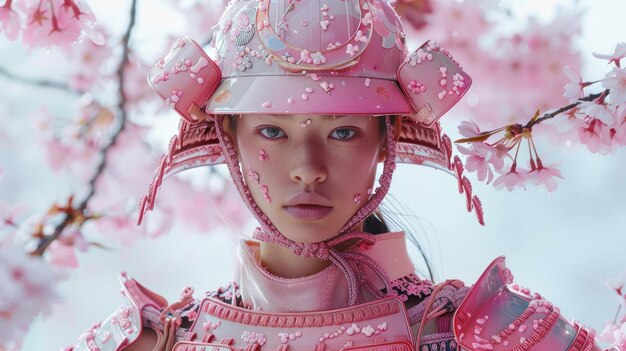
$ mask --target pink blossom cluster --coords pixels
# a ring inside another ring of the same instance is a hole
[[[113,48],[108,45],[98,45],[91,41],[80,41],[75,46],[69,61],[69,84],[72,89],[81,92],[87,92],[92,90],[98,86],[98,83],[102,83],[112,78],[112,72],[106,71],[106,64],[109,63],[113,55]]]
[[[38,111],[36,117],[38,124],[39,139],[42,144],[48,163],[53,171],[66,171],[81,179],[86,180],[93,174],[99,151],[106,142],[110,136],[115,117],[113,112],[88,96],[84,97],[76,103],[75,116],[67,117],[55,117],[44,109]]]
[[[463,121],[459,127],[459,131],[466,139],[475,140],[471,142],[469,148],[457,144],[458,150],[466,156],[466,170],[470,172],[477,172],[478,180],[490,184],[494,178],[494,172],[500,174],[493,182],[493,186],[498,190],[505,188],[510,191],[518,187],[525,190],[527,182],[545,186],[548,191],[552,192],[557,188],[556,178],[562,178],[560,171],[552,165],[544,165],[537,153],[530,133],[524,132],[517,133],[513,131],[508,131],[505,136],[493,144],[487,143],[483,139],[494,134],[483,133],[474,122]],[[528,141],[530,162],[530,169],[519,168],[517,162],[518,152],[524,139]],[[514,147],[516,152],[513,157],[509,153]],[[507,160],[511,160],[510,165],[505,166]],[[497,131],[504,131],[504,127]]]
[[[16,2],[9,0],[0,8],[0,32],[4,32],[7,38],[12,41],[16,40],[22,32],[22,41],[31,48],[46,48],[57,47],[63,49],[67,49],[79,40],[83,34],[98,45],[104,44],[104,36],[96,27],[95,16],[84,1],[80,0],[31,0]]]
[[[586,87],[599,83],[605,89],[603,94],[594,101],[583,101],[569,114],[572,127],[578,134],[580,142],[585,145],[593,153],[608,154],[618,147],[626,145],[626,67],[622,67],[621,62],[626,56],[626,42],[618,43],[613,53],[607,54],[600,54],[594,53],[594,56],[600,59],[607,60],[612,67],[605,77],[595,82],[583,82],[579,76],[569,72],[570,82],[566,88],[565,96],[573,102],[577,99],[578,89],[584,95]],[[572,94],[572,90],[577,92]]]
[[[404,22],[410,24],[413,28],[418,29],[422,28],[427,25],[426,15],[432,13],[432,6],[430,0],[396,0],[392,3],[397,13],[400,15]]]
[[[505,6],[499,6],[497,1],[485,0],[468,1],[442,0],[432,3],[432,13],[424,15],[428,24],[413,35],[406,37],[421,38],[436,38],[437,42],[450,51],[468,73],[475,78],[471,89],[463,102],[464,112],[480,125],[491,128],[501,123],[503,119],[518,124],[538,108],[544,110],[567,102],[560,92],[568,80],[562,73],[562,67],[567,64],[578,70],[582,62],[580,51],[575,47],[575,41],[580,35],[580,14],[572,11],[561,11],[549,21],[526,20],[513,27],[512,19]]]
[[[0,246],[0,349],[19,349],[20,342],[34,318],[40,314],[49,312],[51,306],[59,297],[56,291],[56,286],[60,279],[59,273],[54,271],[52,267],[44,262],[39,258],[29,256],[19,248],[6,245]]]
[[[467,156],[466,169],[471,172],[477,172],[478,179],[489,184],[494,178],[494,172],[501,174],[492,184],[497,189],[505,188],[510,191],[518,187],[525,189],[528,182],[545,186],[550,193],[557,188],[556,178],[563,178],[558,168],[553,165],[544,165],[539,155],[533,137],[538,132],[554,136],[556,132],[548,128],[536,128],[533,134],[533,127],[542,123],[565,123],[567,137],[587,146],[590,152],[606,154],[618,147],[626,145],[626,70],[621,67],[621,61],[626,55],[626,43],[619,43],[612,54],[594,54],[597,58],[605,59],[614,64],[604,78],[594,82],[586,82],[569,66],[564,66],[564,73],[570,80],[565,86],[564,96],[570,104],[559,113],[551,113],[549,117],[538,122],[539,110],[526,125],[514,124],[484,132],[480,130],[476,123],[465,121],[460,124],[459,131],[465,138],[459,141],[471,142],[469,148],[458,145],[459,151]],[[523,140],[528,144],[528,169],[522,168],[519,163],[518,157]],[[592,85],[602,85],[602,91],[594,96],[588,91]],[[505,136],[492,143],[486,142],[489,138],[501,133]],[[509,159],[510,165],[504,166]]]
[[[598,336],[598,340],[610,344],[611,347],[617,348],[618,351],[626,350],[626,313],[623,313],[619,319],[616,317],[614,321],[606,323],[604,329]],[[626,272],[623,272],[620,277],[613,279],[606,279],[605,284],[615,292],[618,298],[621,308],[626,309],[626,291],[625,287],[626,281]]]
[[[227,0],[197,0],[186,2],[182,2],[174,0],[170,2],[183,14],[185,20],[184,23],[186,27],[184,33],[190,37],[197,38],[198,42],[207,42],[207,36],[212,30],[213,25],[217,22],[223,10],[226,6],[228,2]]]

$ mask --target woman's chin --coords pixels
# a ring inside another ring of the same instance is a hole
[[[295,242],[308,243],[313,243],[331,239],[336,235],[340,228],[338,225],[332,225],[323,221],[318,222],[304,221],[300,221],[300,223],[290,223],[289,225],[277,226],[280,232],[287,238]]]

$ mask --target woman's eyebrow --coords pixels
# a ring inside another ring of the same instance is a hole
[[[346,117],[349,117],[349,115],[321,115],[322,119],[327,120],[332,119],[334,120]],[[266,115],[275,118],[285,118],[285,116],[289,116],[288,115],[270,114]]]

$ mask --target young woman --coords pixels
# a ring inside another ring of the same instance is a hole
[[[163,99],[183,117],[178,135],[174,137],[140,210],[142,216],[154,205],[158,189],[166,177],[191,167],[226,163],[236,187],[259,224],[251,240],[240,243],[241,269],[234,281],[197,299],[187,288],[179,301],[170,304],[123,274],[123,291],[129,301],[105,321],[87,330],[74,350],[431,350],[594,350],[593,334],[559,316],[558,309],[540,296],[512,289],[512,275],[497,258],[471,290],[455,279],[436,285],[417,276],[406,251],[404,232],[390,232],[378,207],[388,190],[397,161],[439,167],[456,175],[469,207],[482,223],[481,203],[473,196],[459,160],[452,158],[450,140],[441,134],[437,119],[459,100],[472,82],[447,52],[430,41],[410,56],[406,51],[401,22],[388,2],[375,0],[284,1],[264,0],[233,0],[215,28],[210,57],[190,39],[178,40],[166,58],[159,61],[147,78]],[[382,165],[382,173],[376,183],[377,168]]]

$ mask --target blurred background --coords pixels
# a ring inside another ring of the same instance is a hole
[[[135,227],[136,207],[170,138],[177,131],[178,116],[166,109],[145,83],[145,75],[157,58],[164,55],[173,39],[186,34],[202,42],[224,7],[223,1],[137,1],[131,38],[126,48],[123,37],[131,17],[131,1],[86,0],[97,21],[99,33],[71,45],[47,45],[25,36],[12,41],[0,32],[0,211],[6,225],[0,225],[0,247],[34,251],[43,238],[59,227],[69,196],[74,196],[73,206],[89,196],[84,215],[98,215],[83,225],[71,224],[42,257],[62,275],[56,286],[60,299],[34,319],[24,337],[22,350],[58,349],[73,344],[85,329],[108,316],[122,301],[116,275],[124,270],[144,285],[174,302],[184,287],[193,286],[198,296],[231,280],[236,260],[234,246],[255,227],[229,181],[225,168],[192,170],[165,182],[156,210],[148,215],[142,228]],[[544,164],[557,164],[563,176],[554,192],[529,184],[526,190],[500,191],[468,174],[483,205],[486,226],[479,226],[473,213],[466,212],[464,196],[459,195],[455,178],[443,172],[423,167],[399,165],[390,194],[397,201],[432,263],[436,282],[456,277],[471,285],[494,258],[503,254],[518,283],[542,294],[561,308],[562,314],[601,331],[606,321],[612,321],[620,304],[616,294],[602,282],[626,272],[626,150],[619,145],[593,153],[561,119],[536,135],[535,142]],[[615,0],[405,1],[397,0],[413,50],[430,37],[452,51],[476,82],[469,95],[442,120],[443,129],[454,141],[461,137],[456,127],[464,120],[473,120],[484,130],[528,120],[539,106],[543,111],[568,105],[563,88],[569,81],[561,69],[568,64],[587,81],[601,80],[612,67],[591,53],[612,54],[618,42],[626,41],[622,15],[626,10],[626,2]],[[90,185],[107,142],[116,132],[123,114],[125,127],[107,154],[102,176]],[[126,96],[120,105],[119,67],[125,71]],[[38,1],[24,1],[21,6],[26,14]],[[426,272],[417,251],[413,251],[419,271]]]

